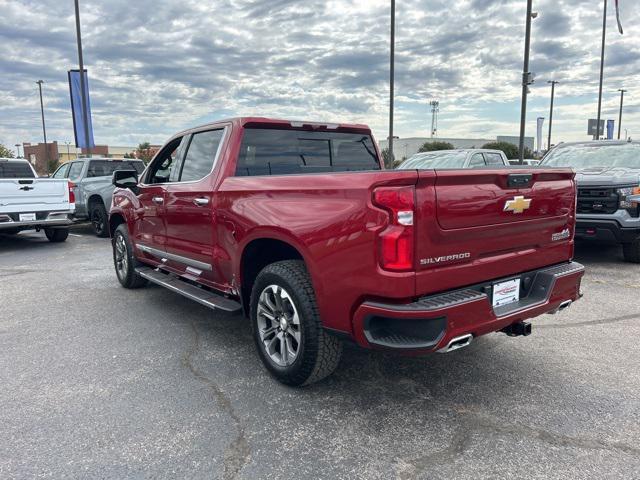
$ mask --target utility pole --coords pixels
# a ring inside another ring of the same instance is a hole
[[[605,48],[606,34],[606,30],[607,8],[608,0],[604,0],[603,26],[602,31],[601,59],[600,68],[599,90],[598,103],[597,117],[596,130],[596,135],[594,136],[594,140],[600,140],[600,126],[601,116],[602,96],[603,84],[604,68]]]
[[[434,136],[437,136],[437,131],[439,107],[439,101],[435,100],[434,100],[430,102],[430,103],[432,115],[431,132],[431,138],[434,138]]]
[[[547,82],[551,85],[551,99],[550,106],[549,125],[547,151],[551,149],[552,127],[553,116],[554,104],[555,89],[555,85],[559,83],[558,81],[552,80]]]
[[[43,80],[36,81],[39,88],[39,94],[41,110],[41,114],[43,134],[44,139],[45,153],[45,170],[48,175],[49,171],[49,155],[47,143],[46,130],[44,114],[43,103],[42,88]]]
[[[628,91],[624,89],[619,89],[620,93],[621,93],[620,100],[619,118],[618,131],[618,140],[622,139],[621,138],[621,133],[622,117],[624,94],[624,93]]]
[[[76,34],[77,32],[77,44],[79,63],[80,89],[81,93],[82,113],[85,145],[87,149],[88,157],[91,157],[91,147],[89,141],[88,118],[87,98],[86,94],[84,69],[82,48],[80,23],[79,4],[78,0],[74,0],[75,6]]]
[[[392,166],[394,161],[393,148],[393,141],[394,137],[393,133],[394,111],[394,79],[395,47],[395,0],[391,0],[391,19],[390,42],[390,86],[389,119],[389,128],[388,149],[389,153],[388,158],[389,165],[386,166],[388,167]]]
[[[531,38],[531,20],[538,16],[532,12],[532,0],[527,0],[527,12],[526,23],[525,40],[524,61],[522,81],[522,92],[521,115],[519,146],[519,164],[523,165],[524,155],[524,143],[526,120],[527,98],[529,91],[529,87],[533,82],[533,77],[529,69],[530,46]]]

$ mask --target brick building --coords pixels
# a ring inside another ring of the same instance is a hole
[[[23,156],[32,164],[39,175],[45,175],[49,173],[49,166],[50,164],[52,169],[59,159],[59,147],[57,141],[51,142],[34,144],[28,143],[23,143]]]

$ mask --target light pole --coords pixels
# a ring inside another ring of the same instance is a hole
[[[66,141],[68,142],[65,142],[67,149],[67,161],[70,161],[70,142]]]
[[[394,110],[394,68],[395,46],[395,0],[391,0],[391,16],[390,39],[390,90],[389,113],[389,134],[388,138],[389,160],[390,165],[386,166],[392,166],[394,161],[393,148],[393,141],[394,137],[393,132]]]
[[[525,39],[524,62],[522,80],[521,122],[520,127],[519,150],[519,164],[523,165],[524,155],[524,142],[526,118],[527,100],[527,96],[529,91],[529,87],[533,82],[533,78],[531,72],[529,72],[529,64],[531,33],[531,23],[532,19],[537,17],[537,13],[532,12],[532,0],[527,0],[527,11],[526,24]]]
[[[80,85],[83,123],[84,135],[84,139],[88,157],[91,157],[91,147],[89,143],[88,116],[87,99],[85,90],[85,80],[83,58],[81,36],[80,20],[79,5],[78,0],[75,0],[75,18],[76,22],[77,44],[79,63],[79,69]]]
[[[41,110],[41,115],[43,132],[45,152],[45,170],[48,175],[49,171],[49,159],[46,132],[43,104],[42,88],[43,80],[39,80],[35,82],[38,84]]]
[[[622,115],[624,97],[624,93],[628,91],[624,89],[619,89],[620,94],[620,105],[619,114],[618,135],[618,140],[620,140],[621,136]]]
[[[17,158],[21,158],[20,153],[20,146],[22,145],[18,144],[13,145],[16,147],[17,153]]]
[[[550,150],[551,146],[552,130],[553,115],[554,103],[555,89],[555,85],[559,83],[558,81],[552,80],[547,82],[551,85],[551,100],[550,105],[549,126],[548,137],[547,150]]]
[[[606,30],[607,8],[608,1],[604,0],[603,25],[602,34],[601,55],[600,72],[599,85],[598,108],[597,112],[596,133],[593,140],[600,140],[600,123],[601,117],[602,95],[603,86],[604,64],[605,50]]]

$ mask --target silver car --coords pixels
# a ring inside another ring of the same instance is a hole
[[[97,236],[102,237],[109,237],[108,222],[108,214],[114,189],[112,182],[112,173],[117,170],[135,170],[140,174],[144,169],[144,164],[141,160],[129,159],[103,158],[84,158],[74,160],[63,164],[53,173],[52,178],[64,178],[68,179],[75,194],[75,210],[74,219],[79,220],[89,219]]]
[[[505,154],[501,150],[479,149],[455,149],[453,150],[443,150],[419,153],[411,157],[399,165],[396,169],[445,169],[495,167],[500,168],[510,165]]]

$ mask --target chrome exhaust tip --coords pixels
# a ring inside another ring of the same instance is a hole
[[[473,339],[473,334],[467,334],[460,336],[456,337],[449,341],[446,347],[441,348],[436,352],[441,353],[447,353],[466,347],[470,345]]]
[[[570,307],[572,303],[572,300],[566,300],[560,304],[558,308],[558,312],[562,311]]]

